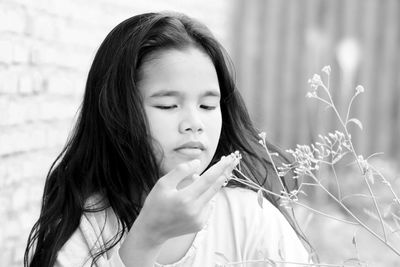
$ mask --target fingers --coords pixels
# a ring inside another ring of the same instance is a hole
[[[180,182],[186,178],[190,177],[197,173],[200,166],[200,160],[196,159],[194,160],[180,164],[175,168],[160,179],[159,182],[160,182],[172,188],[177,189],[177,185],[181,183]]]
[[[220,190],[227,182],[229,178],[224,174],[223,174],[216,179],[215,183],[210,186],[205,192],[198,197],[197,201],[200,206],[203,206],[207,204]]]
[[[194,175],[190,175],[179,182],[176,187],[177,190],[180,190],[188,186],[194,182],[194,181],[200,177],[198,174],[192,174]]]
[[[215,193],[218,192],[219,188],[224,184],[225,180],[229,178],[234,167],[236,163],[235,158],[231,156],[223,157],[219,162],[215,164],[211,167],[202,175],[198,179],[193,182],[193,184],[184,189],[186,193],[190,195],[195,198],[197,198],[207,191],[212,187],[217,188]],[[221,181],[218,180],[221,179]]]

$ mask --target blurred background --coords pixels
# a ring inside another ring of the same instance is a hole
[[[305,95],[309,89],[308,80],[326,65],[331,65],[330,89],[341,114],[345,115],[348,102],[358,84],[362,84],[366,90],[353,104],[352,115],[363,122],[363,131],[354,126],[351,132],[356,150],[366,157],[376,152],[385,152],[373,162],[386,174],[396,191],[400,188],[400,52],[400,0],[217,0],[187,1],[169,0],[141,1],[137,0],[35,0],[0,0],[0,262],[0,266],[21,266],[28,233],[38,216],[45,177],[50,166],[65,143],[75,120],[83,92],[87,73],[97,48],[111,29],[123,20],[133,15],[149,11],[173,10],[183,12],[204,22],[227,50],[235,66],[237,84],[248,106],[250,113],[258,128],[266,132],[269,139],[284,149],[315,142],[318,135],[340,128],[332,112],[313,99],[306,99]],[[306,233],[323,262],[340,263],[356,255],[352,239],[355,228],[317,217],[311,218],[300,211],[299,221],[308,226]],[[370,261],[372,266],[400,266],[399,257],[360,234],[360,258]],[[353,175],[353,170],[342,169],[344,188],[358,188],[359,184]],[[341,213],[335,206],[328,206],[326,197],[315,192],[311,200],[332,212]],[[355,200],[354,209],[363,208],[359,205]]]

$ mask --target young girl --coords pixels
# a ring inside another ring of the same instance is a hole
[[[269,196],[262,209],[257,203],[257,194],[238,183],[227,182],[239,159],[230,154],[237,149],[242,154],[241,169],[249,178],[271,190],[277,179],[248,114],[230,73],[222,48],[205,26],[181,14],[149,13],[132,17],[115,27],[100,46],[89,72],[81,112],[73,134],[66,146],[51,168],[46,181],[40,217],[32,229],[25,254],[25,266],[217,266],[237,262],[248,262],[240,266],[267,266],[270,261],[306,263],[310,260],[295,230],[281,212],[278,201]],[[267,144],[272,151],[278,151],[272,145]]]

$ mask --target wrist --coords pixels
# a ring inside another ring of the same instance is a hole
[[[141,214],[139,214],[139,215],[136,219],[130,230],[130,232],[135,232],[136,238],[139,243],[138,244],[142,247],[151,248],[160,246],[167,241],[167,238],[165,238],[159,233],[159,229],[155,229],[152,225],[142,218]]]
[[[126,266],[153,266],[160,252],[162,245],[165,241],[155,236],[146,225],[141,223],[139,216],[135,222],[132,226],[130,230],[122,244],[119,250],[119,254],[122,260]]]

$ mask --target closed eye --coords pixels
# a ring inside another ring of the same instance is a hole
[[[168,106],[162,105],[159,105],[155,106],[156,108],[165,110],[172,109],[177,107],[177,105],[166,105]]]
[[[200,108],[207,110],[212,110],[216,109],[216,106],[201,105],[200,104]]]

